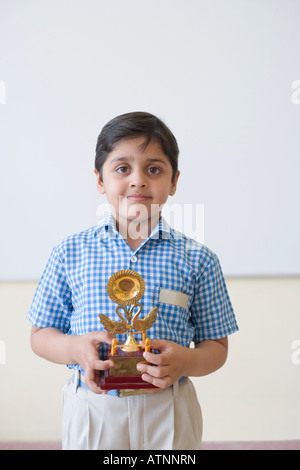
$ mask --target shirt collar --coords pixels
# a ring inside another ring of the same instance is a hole
[[[174,231],[169,225],[163,217],[161,217],[158,223],[154,228],[148,238],[155,239],[163,239],[174,238]],[[101,236],[102,232],[113,234],[115,235],[119,233],[116,227],[115,221],[111,213],[99,222],[95,228],[95,235]]]
[[[100,236],[102,232],[109,232],[117,234],[118,232],[117,228],[116,227],[115,221],[111,213],[104,218],[101,219],[95,228],[95,235],[99,235]]]
[[[149,237],[149,238],[158,239],[163,239],[174,238],[174,232],[173,230],[162,216],[161,217],[158,223],[153,230]]]

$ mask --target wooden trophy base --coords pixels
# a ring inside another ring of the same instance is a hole
[[[143,356],[144,348],[134,352],[126,352],[119,348],[113,356],[109,351],[107,359],[111,359],[114,363],[114,366],[107,370],[101,372],[101,387],[103,390],[122,389],[142,389],[157,388],[157,387],[143,380],[140,373],[136,367],[139,362],[147,363]]]

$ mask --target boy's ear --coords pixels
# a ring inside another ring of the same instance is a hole
[[[177,186],[178,179],[180,174],[180,170],[179,172],[178,170],[173,181],[171,185],[171,186],[170,190],[169,195],[172,196],[175,194]]]
[[[103,183],[101,180],[99,173],[95,168],[94,173],[96,174],[97,180],[97,189],[100,194],[105,194],[105,191]]]

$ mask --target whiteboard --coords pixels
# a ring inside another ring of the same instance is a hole
[[[104,124],[116,115],[139,110],[151,112],[164,120],[176,136],[180,149],[179,165],[181,173],[176,194],[171,204],[200,206],[204,222],[204,243],[218,255],[226,276],[294,276],[300,274],[300,221],[299,212],[300,190],[300,67],[299,54],[300,32],[300,2],[289,0],[109,0],[2,0],[0,4],[0,70],[1,240],[0,281],[26,281],[39,280],[53,246],[69,235],[84,230],[98,222],[99,207],[107,201],[95,191],[94,159],[96,140]]]

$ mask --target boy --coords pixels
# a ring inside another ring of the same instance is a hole
[[[112,214],[104,222],[81,233],[67,238],[53,250],[36,292],[28,317],[32,323],[31,344],[35,353],[53,362],[64,364],[74,370],[74,375],[64,387],[63,431],[63,449],[200,449],[202,422],[201,412],[193,386],[187,376],[202,376],[217,370],[225,363],[227,355],[227,336],[237,330],[237,326],[218,259],[209,249],[171,229],[161,216],[161,209],[168,197],[175,194],[178,178],[178,147],[175,137],[163,122],[149,113],[136,112],[118,116],[104,126],[97,141],[95,167],[98,192],[106,195]],[[155,354],[149,352],[144,355],[149,364],[138,365],[144,380],[153,384],[158,388],[144,389],[140,395],[125,395],[116,390],[104,394],[100,385],[100,371],[110,368],[113,364],[106,356],[113,337],[103,330],[97,314],[104,313],[116,321],[115,306],[108,297],[106,290],[107,282],[113,273],[122,269],[133,269],[144,278],[146,289],[142,300],[144,312],[149,312],[154,306],[158,307],[157,320],[148,332]],[[195,348],[188,347],[193,340]]]

